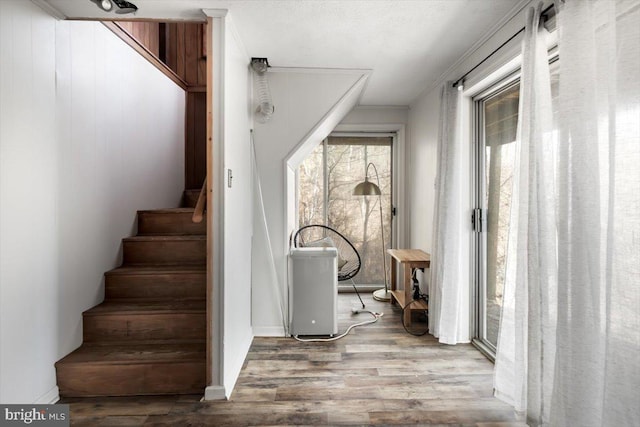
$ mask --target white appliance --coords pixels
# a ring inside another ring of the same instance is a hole
[[[291,282],[290,291],[290,332],[292,336],[303,335],[334,335],[338,333],[337,314],[337,266],[338,258],[337,249],[332,247],[306,247],[291,249],[289,266]]]

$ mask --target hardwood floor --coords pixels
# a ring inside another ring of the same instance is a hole
[[[120,398],[72,398],[59,403],[70,403],[72,426],[220,426],[275,425],[435,425],[487,427],[526,426],[515,421],[513,410],[509,406],[492,397],[492,364],[470,345],[445,346],[429,335],[418,337],[407,334],[401,324],[399,309],[365,296],[368,309],[386,313],[377,323],[354,329],[348,337],[329,343],[302,343],[289,338],[255,338],[230,401],[200,402],[201,396],[171,396]],[[354,294],[340,294],[339,299],[339,321],[341,332],[350,324],[371,318],[368,314],[351,315],[350,308],[358,303]]]

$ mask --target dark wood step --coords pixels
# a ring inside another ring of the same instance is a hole
[[[162,394],[202,393],[205,387],[206,367],[206,222],[192,223],[193,207],[172,209],[138,211],[138,236],[123,239],[123,266],[105,273],[105,302],[83,313],[83,345],[56,364],[58,383],[61,395],[70,397],[91,396],[124,396]],[[199,191],[186,191],[185,196],[186,204],[195,205]]]
[[[198,223],[193,222],[192,219],[194,208],[177,208],[175,209],[152,210],[138,211],[138,235],[206,235],[206,221],[202,221]]]
[[[137,236],[123,239],[123,265],[130,265],[153,264],[168,264],[172,265],[183,264],[204,264],[206,261],[206,236],[194,235],[187,236]]]
[[[185,190],[183,194],[182,206],[184,207],[191,208],[195,208],[201,189],[190,189],[189,190]]]
[[[107,301],[83,313],[83,339],[85,343],[96,342],[118,342],[148,340],[197,340],[206,338],[206,302],[202,300],[175,300],[171,301],[111,302]]]
[[[155,266],[121,267],[105,273],[105,300],[168,299],[204,299],[206,295],[206,270],[205,265],[199,266]]]
[[[56,363],[57,378],[61,396],[70,397],[151,395],[158,394],[183,394],[202,393],[205,387],[206,377],[206,353],[204,341],[188,344],[180,343],[98,346],[84,345]]]

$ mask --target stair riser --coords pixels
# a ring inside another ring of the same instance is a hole
[[[116,342],[129,341],[136,342],[142,340],[201,340],[206,338],[206,313],[177,313],[155,314],[129,314],[116,314],[84,315],[83,322],[83,337],[85,342]]]
[[[184,207],[191,208],[195,208],[199,196],[200,190],[196,191],[186,190],[183,195],[182,206]]]
[[[204,264],[206,260],[206,240],[202,239],[201,240],[169,241],[123,241],[123,264],[127,265],[138,264],[177,264],[181,263],[192,264]]]
[[[66,364],[56,367],[60,395],[66,397],[119,396],[151,395],[164,394],[202,394],[205,387],[206,367],[204,356],[202,361],[171,363],[106,364]]]
[[[164,213],[142,212],[138,214],[138,235],[168,235],[175,234],[202,235],[206,235],[206,220],[199,223],[192,222],[192,213],[188,212],[174,213]]]
[[[206,272],[201,273],[162,274],[126,275],[122,274],[116,275],[107,275],[105,279],[105,300],[118,299],[203,299],[206,297]]]

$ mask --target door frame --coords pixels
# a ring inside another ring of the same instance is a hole
[[[324,181],[323,186],[323,202],[325,206],[323,217],[323,221],[324,225],[328,225],[328,212],[326,208],[327,196],[328,177],[325,173],[327,168],[327,163],[326,151],[328,143],[328,138],[333,137],[337,138],[346,137],[365,138],[369,137],[374,138],[387,137],[392,138],[391,145],[391,170],[392,174],[391,179],[392,186],[391,191],[391,207],[398,211],[396,160],[397,156],[398,133],[394,131],[374,131],[349,132],[335,130],[322,140],[323,150],[323,177]],[[393,248],[397,247],[398,224],[397,215],[392,213],[389,247]],[[295,172],[295,201],[296,209],[295,222],[298,227],[299,221],[298,209],[300,201],[299,182],[299,168]],[[373,291],[379,289],[381,284],[359,284],[357,286],[359,290],[366,292]],[[353,292],[353,288],[351,284],[339,284],[339,292]]]
[[[473,216],[471,220],[473,224],[472,258],[471,263],[472,267],[471,312],[471,330],[472,344],[491,360],[495,359],[496,348],[485,339],[486,323],[486,244],[487,208],[484,204],[484,192],[486,185],[486,161],[484,139],[484,113],[482,109],[483,102],[487,99],[500,93],[519,83],[520,77],[519,69],[498,80],[493,82],[471,98],[472,108],[472,133],[473,137],[472,156],[472,187],[471,191],[473,207],[482,211],[482,219],[475,222]]]
[[[392,144],[392,204],[396,209],[395,221],[392,222],[392,237],[395,241],[395,246],[391,243],[391,247],[405,247],[408,241],[406,225],[409,219],[409,214],[406,203],[406,185],[407,179],[406,156],[405,125],[397,123],[390,123],[386,124],[341,124],[337,126],[332,133],[332,135],[346,136],[378,136],[382,133],[395,134]],[[298,219],[296,215],[296,224]]]

